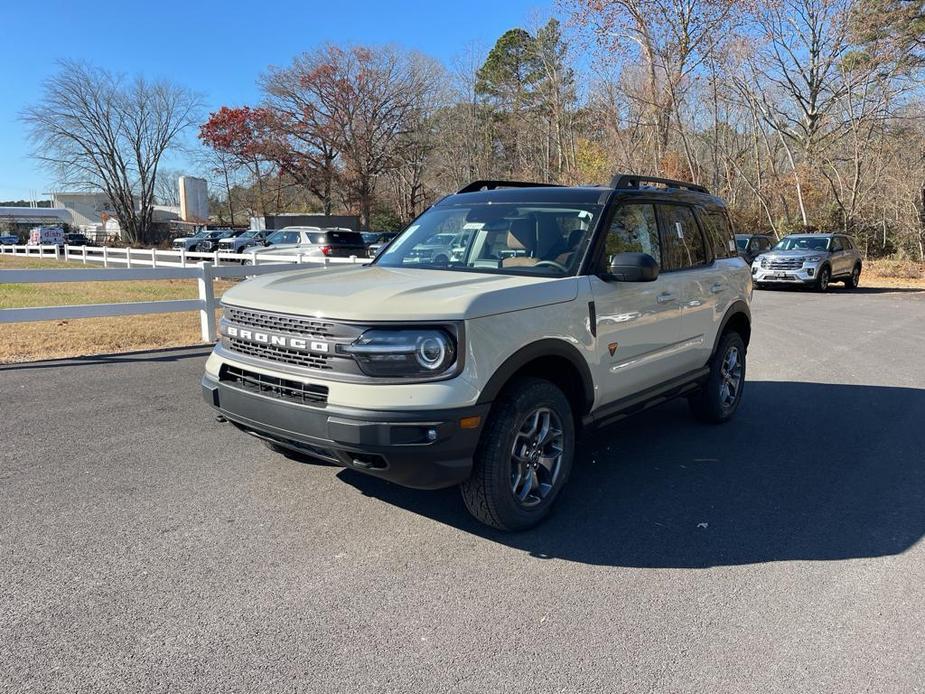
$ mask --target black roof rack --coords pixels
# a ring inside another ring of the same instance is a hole
[[[703,186],[694,183],[650,176],[627,174],[615,174],[611,181],[611,187],[615,189],[622,188],[640,188],[643,183],[657,183],[673,189],[686,189],[691,191],[709,194],[708,189]]]
[[[499,180],[476,180],[466,185],[457,192],[457,194],[474,192],[484,190],[494,190],[500,188],[521,188],[544,187],[563,187],[558,184],[548,183],[517,181]]]

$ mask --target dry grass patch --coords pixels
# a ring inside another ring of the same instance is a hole
[[[865,261],[861,282],[861,286],[874,287],[904,287],[925,288],[925,263],[908,260],[877,259]]]
[[[200,344],[199,312],[178,313],[5,324],[0,324],[0,363],[18,362]],[[195,280],[162,280],[54,283],[44,284],[0,284],[0,308],[11,308],[153,301],[198,298],[198,292]],[[30,257],[0,255],[0,269],[57,268],[99,267]],[[234,283],[229,281],[215,281],[215,292],[218,297]]]
[[[147,315],[5,324],[0,327],[4,335],[0,342],[0,363],[24,362],[45,359],[62,358],[201,344],[199,312]]]

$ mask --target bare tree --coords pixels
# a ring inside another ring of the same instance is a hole
[[[62,62],[57,74],[45,82],[40,100],[22,114],[34,146],[34,156],[52,169],[61,184],[105,192],[119,220],[124,240],[130,243],[150,241],[158,171],[163,154],[177,144],[180,135],[196,122],[200,103],[198,97],[186,89],[167,81],[151,81],[139,76],[130,81],[101,69],[79,62]]]
[[[155,182],[155,200],[158,204],[177,207],[180,205],[179,184],[179,177],[184,175],[184,171],[173,169],[167,169],[161,168],[157,174]]]

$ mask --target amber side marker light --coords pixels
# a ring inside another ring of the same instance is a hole
[[[481,420],[481,416],[473,416],[460,419],[460,429],[475,429],[479,427]]]

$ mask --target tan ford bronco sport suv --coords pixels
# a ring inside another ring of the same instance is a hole
[[[686,397],[695,416],[715,424],[731,419],[742,399],[750,326],[751,270],[737,254],[724,203],[696,184],[620,174],[607,186],[568,187],[506,181],[477,181],[434,204],[366,265],[293,270],[253,278],[223,295],[222,338],[207,363],[202,385],[207,402],[242,431],[264,439],[273,449],[324,460],[411,487],[430,488],[460,485],[466,506],[480,521],[505,530],[527,529],[545,517],[568,480],[579,429],[606,424],[676,396]],[[454,238],[452,254],[422,253],[447,234]]]

